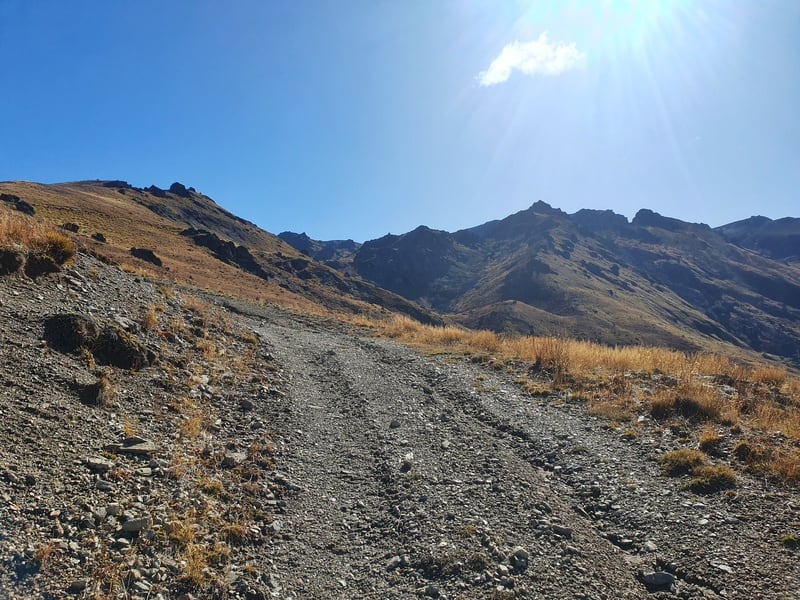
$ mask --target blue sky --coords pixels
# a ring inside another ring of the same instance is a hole
[[[773,218],[800,215],[800,3],[795,0],[598,1],[486,0],[307,1],[101,0],[0,0],[0,180],[66,181],[82,179],[125,179],[137,186],[183,182],[214,198],[219,204],[271,231],[304,231],[318,239],[353,238],[360,241],[425,225],[452,231],[502,217],[542,200],[571,213],[581,208],[612,209],[630,218],[642,206],[681,219],[718,225],[760,213]]]

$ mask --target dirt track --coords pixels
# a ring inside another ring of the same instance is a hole
[[[527,397],[508,377],[460,358],[422,356],[396,344],[366,338],[331,324],[264,313],[252,325],[270,343],[289,378],[287,394],[277,402],[272,419],[280,444],[276,462],[294,491],[284,514],[275,525],[272,580],[273,595],[315,598],[405,598],[417,595],[454,598],[509,597],[544,598],[795,598],[800,597],[797,557],[779,543],[780,534],[791,528],[800,504],[795,493],[770,491],[759,482],[743,480],[735,493],[701,497],[681,489],[683,481],[663,478],[653,458],[675,445],[668,430],[642,426],[643,435],[627,440],[568,399]],[[667,584],[647,587],[642,576],[656,572]]]

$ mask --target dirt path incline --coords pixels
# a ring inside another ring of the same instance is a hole
[[[540,464],[533,444],[509,432],[481,407],[482,394],[474,388],[474,374],[395,345],[363,339],[313,324],[275,322],[255,327],[270,342],[289,376],[289,388],[274,416],[276,428],[286,433],[276,460],[295,494],[284,517],[273,525],[282,533],[275,547],[273,580],[276,593],[306,597],[406,598],[413,595],[440,597],[640,598],[648,593],[637,577],[638,562],[602,536],[592,520],[576,506],[570,486]]]
[[[276,461],[295,493],[276,529],[273,584],[276,595],[323,598],[514,598],[795,598],[799,585],[797,556],[780,541],[780,534],[797,524],[798,494],[743,478],[735,492],[702,496],[683,490],[683,481],[663,477],[654,458],[672,447],[671,432],[633,437],[610,431],[604,421],[586,414],[581,406],[558,398],[527,397],[509,378],[460,358],[426,357],[393,343],[369,339],[328,323],[302,322],[281,316],[253,324],[270,343],[289,376],[289,386],[271,418],[284,436]]]

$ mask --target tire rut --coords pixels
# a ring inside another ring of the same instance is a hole
[[[638,598],[648,594],[635,578],[633,566],[576,511],[568,499],[568,487],[536,463],[526,441],[476,414],[469,380],[451,381],[447,365],[397,346],[297,324],[262,327],[259,331],[273,343],[276,355],[290,375],[289,391],[275,415],[276,425],[287,434],[276,460],[302,492],[289,501],[274,551],[275,594],[302,597],[402,598],[426,594],[431,597]]]

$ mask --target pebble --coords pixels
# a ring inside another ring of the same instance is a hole
[[[148,529],[152,527],[153,521],[151,517],[144,517],[142,518],[138,518],[127,520],[122,524],[121,529],[124,532],[128,532],[137,533],[144,529]]]
[[[646,585],[654,587],[667,587],[672,585],[675,580],[675,576],[670,573],[661,571],[653,571],[644,573],[641,578],[643,582]]]
[[[88,582],[84,579],[79,579],[74,581],[69,585],[67,589],[66,588],[67,593],[76,594],[81,592],[85,590],[88,586]]]
[[[571,539],[573,534],[573,530],[571,528],[556,524],[552,524],[551,528],[553,532],[566,538]]]
[[[95,472],[103,473],[108,471],[114,467],[114,462],[104,458],[98,457],[86,457],[85,462],[86,466],[91,470]]]
[[[240,465],[246,461],[247,457],[246,453],[242,452],[232,452],[226,454],[223,459],[221,465],[224,468],[233,468]]]

